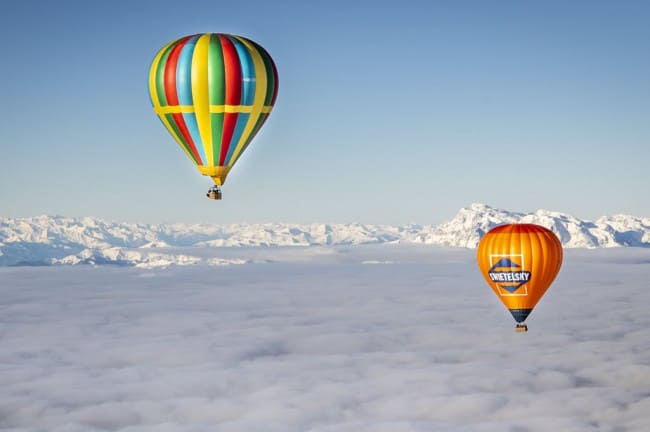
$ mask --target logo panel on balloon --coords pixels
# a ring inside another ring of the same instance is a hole
[[[498,289],[501,296],[528,296],[526,284],[531,280],[531,272],[525,269],[524,255],[518,254],[510,254],[508,255],[490,255],[490,268],[488,272],[488,276]]]

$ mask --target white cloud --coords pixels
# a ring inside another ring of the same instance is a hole
[[[257,264],[220,267],[201,266],[146,269],[119,267],[80,267],[0,268],[0,429],[16,431],[308,431],[312,432],[403,431],[645,431],[650,421],[650,318],[647,312],[650,249],[568,250],[561,274],[528,320],[530,332],[515,334],[513,320],[483,281],[474,263],[474,251],[390,245],[313,250],[236,250],[231,255]],[[389,262],[393,265],[367,265],[363,262]]]

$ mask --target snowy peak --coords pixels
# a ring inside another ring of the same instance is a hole
[[[0,217],[0,265],[69,264],[85,263],[96,264],[110,263],[128,265],[152,266],[205,264],[221,266],[225,263],[210,262],[188,255],[177,255],[161,252],[180,247],[226,247],[348,245],[387,243],[419,244],[474,248],[484,234],[495,226],[506,223],[534,223],[550,228],[567,248],[588,248],[630,246],[637,247],[650,247],[650,218],[619,215],[602,217],[595,221],[581,220],[564,213],[542,210],[531,213],[513,212],[476,203],[461,209],[454,218],[438,226],[428,225],[414,225],[398,226],[355,224],[237,224],[229,225],[183,224],[157,225],[109,222],[93,217],[73,218],[58,216],[43,216],[28,218],[16,218]]]
[[[248,261],[241,259],[237,259],[203,258],[191,255],[183,254],[171,254],[155,252],[134,250],[115,247],[98,250],[86,249],[75,255],[70,255],[60,259],[52,258],[50,263],[54,265],[73,265],[80,264],[101,265],[106,264],[130,266],[134,266],[138,268],[166,268],[172,266],[201,265],[199,264],[215,266],[245,264]]]
[[[498,225],[506,223],[531,223],[540,225],[550,229],[557,235],[565,248],[588,248],[625,246],[644,247],[650,247],[650,218],[641,218],[632,216],[620,215],[609,217],[601,217],[596,222],[581,220],[565,213],[543,210],[538,210],[533,213],[521,213],[492,208],[484,204],[472,204],[471,206],[461,209],[453,219],[436,227],[435,234],[440,244],[473,248],[477,246],[481,237],[488,231]]]

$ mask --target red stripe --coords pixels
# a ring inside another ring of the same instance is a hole
[[[164,86],[166,99],[169,106],[179,105],[176,82],[177,68],[178,61],[181,50],[192,36],[189,36],[180,40],[172,49],[165,66],[164,75]],[[182,113],[174,113],[172,116],[179,130],[199,164],[203,166],[203,163],[185,123]]]
[[[225,101],[226,105],[239,105],[241,102],[242,88],[242,72],[239,58],[234,45],[226,35],[219,35],[222,47],[224,61],[225,87]],[[238,113],[224,113],[224,120],[222,132],[222,139],[219,165],[224,165],[226,156],[230,146],[238,116]]]

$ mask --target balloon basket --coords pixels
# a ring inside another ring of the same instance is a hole
[[[517,324],[515,329],[517,333],[518,332],[527,332],[528,330],[528,328],[526,324]]]
[[[206,194],[206,195],[209,199],[216,200],[221,200],[222,198],[222,193],[219,187],[218,186],[214,186],[210,188]]]

